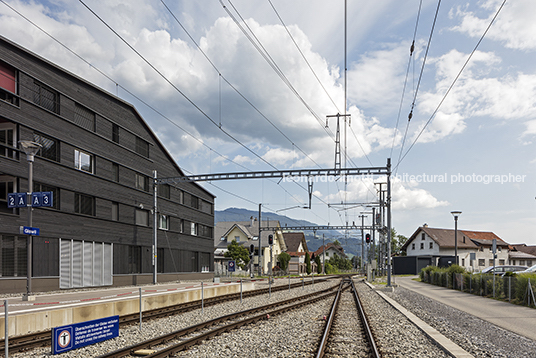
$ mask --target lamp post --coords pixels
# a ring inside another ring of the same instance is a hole
[[[458,218],[461,214],[463,212],[459,211],[452,211],[451,214],[453,215],[455,222],[455,264],[458,264],[458,260],[457,243],[457,226]]]
[[[41,144],[31,141],[19,141],[20,146],[27,156],[28,166],[29,170],[28,179],[27,206],[28,208],[28,226],[32,228],[32,202],[31,197],[33,189],[33,164],[35,155],[39,150],[42,147]],[[28,235],[27,242],[27,279],[26,294],[22,296],[23,301],[27,301],[30,300],[31,293],[32,259],[32,235]]]

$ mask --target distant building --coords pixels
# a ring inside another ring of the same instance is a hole
[[[334,244],[335,243],[328,243],[327,245],[323,245],[310,256],[319,257],[320,257],[320,261],[323,266],[324,264],[324,255],[325,257],[325,261],[328,261],[332,256],[337,255],[340,257],[345,258],[347,257],[342,246]]]
[[[252,269],[257,273],[259,266],[259,227],[257,219],[252,217],[249,221],[225,221],[216,223],[214,243],[215,271],[220,274],[227,274],[227,264],[230,259],[224,257],[228,245],[234,240],[249,250],[252,244],[254,249],[253,256]],[[262,257],[261,262],[262,272],[267,275],[272,268],[278,265],[277,258],[280,253],[287,250],[282,233],[279,229],[274,232],[264,231],[261,232],[261,251]],[[273,235],[272,256],[270,260],[270,246],[268,240],[268,235]],[[265,225],[280,227],[279,221],[268,221]]]
[[[8,193],[28,191],[28,162],[18,141],[27,140],[42,144],[33,164],[33,192],[48,191],[53,193],[53,207],[34,208],[32,226],[40,229],[40,235],[33,238],[32,263],[32,292],[80,287],[126,285],[152,282],[153,262],[153,219],[156,214],[158,240],[156,258],[159,281],[212,277],[213,258],[214,195],[194,182],[158,186],[158,213],[153,212],[153,169],[161,177],[185,176],[182,171],[140,115],[132,105],[5,39],[0,38],[0,281],[2,292],[25,292],[27,271],[27,236],[20,234],[19,227],[28,225],[28,208],[7,209]]]
[[[514,265],[529,266],[529,267],[536,264],[536,246],[531,246],[524,244],[514,244],[510,245],[509,264]]]
[[[287,252],[291,257],[289,264],[289,270],[291,274],[306,274],[306,268],[305,257],[308,252],[307,243],[303,232],[284,232],[283,235],[287,248]],[[313,273],[316,267],[313,261],[311,258],[311,269]]]
[[[493,258],[492,247],[493,239],[496,239],[497,251],[496,265],[506,265],[509,261],[509,245],[492,232],[485,232],[462,230],[458,229],[457,236],[458,264],[469,271],[480,271],[486,267],[493,265]],[[455,249],[455,230],[449,229],[431,228],[426,225],[417,229],[401,248],[409,257],[413,256],[417,257],[428,258],[431,265],[442,266],[448,263],[443,260],[450,260],[450,263],[454,263]],[[475,260],[470,260],[473,253]]]

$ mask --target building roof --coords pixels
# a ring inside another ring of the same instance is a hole
[[[249,221],[227,221],[217,222],[215,227],[214,246],[216,248],[226,247],[232,240],[221,240],[221,238],[225,237],[235,228],[241,230],[248,239],[247,244],[249,245],[253,242],[257,248],[258,244],[258,235],[259,227],[258,222],[254,217]],[[268,241],[268,236],[273,233],[269,231],[261,231],[261,247],[265,247],[269,246]],[[280,225],[279,221],[275,221],[275,226],[273,219],[270,225],[279,227]],[[241,242],[243,246],[246,242]]]
[[[336,245],[333,243],[327,243],[329,244],[325,245],[325,249],[326,251],[330,250],[330,249],[335,251],[341,255],[342,257],[346,257],[346,255],[342,246]],[[323,244],[320,248],[313,253],[315,257],[319,255],[322,255],[324,249],[324,245]]]
[[[525,252],[519,251],[510,251],[508,256],[509,256],[510,259],[515,259],[532,260],[536,260],[536,255],[533,255]]]
[[[524,252],[536,256],[536,246],[529,246],[525,244],[512,244],[514,245],[510,245],[514,250]]]
[[[458,248],[472,248],[477,249],[481,246],[492,246],[492,239],[497,239],[497,246],[507,247],[509,245],[492,232],[484,232],[464,230],[458,229],[457,238],[457,244]],[[406,242],[401,249],[406,250],[410,243],[417,239],[420,234],[424,232],[442,248],[455,248],[455,230],[451,229],[431,228],[427,226],[423,226],[418,228],[410,238]]]
[[[308,252],[307,244],[305,238],[305,236],[303,232],[284,232],[283,235],[287,248],[287,253],[294,253],[298,252],[298,250],[300,243],[303,245],[304,252]]]

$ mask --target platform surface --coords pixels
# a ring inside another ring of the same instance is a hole
[[[440,302],[444,304],[482,319],[503,328],[536,341],[536,309],[496,300],[425,283],[414,280],[417,276],[404,276],[402,277],[396,277],[396,284]]]

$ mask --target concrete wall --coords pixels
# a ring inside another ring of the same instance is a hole
[[[52,329],[50,328],[97,319],[115,315],[125,315],[139,312],[139,297],[134,298],[117,300],[65,308],[51,308],[48,310],[25,314],[14,314],[8,316],[9,324],[9,336],[14,336],[23,335],[33,332]],[[142,298],[142,311],[160,308],[201,299],[201,288],[196,288],[170,293],[147,296]],[[227,294],[240,292],[240,284],[229,284],[227,285],[205,287],[203,291],[204,299]],[[5,331],[5,317],[0,317],[0,338],[3,339]],[[243,291],[249,291],[255,288],[255,283],[243,283]]]

